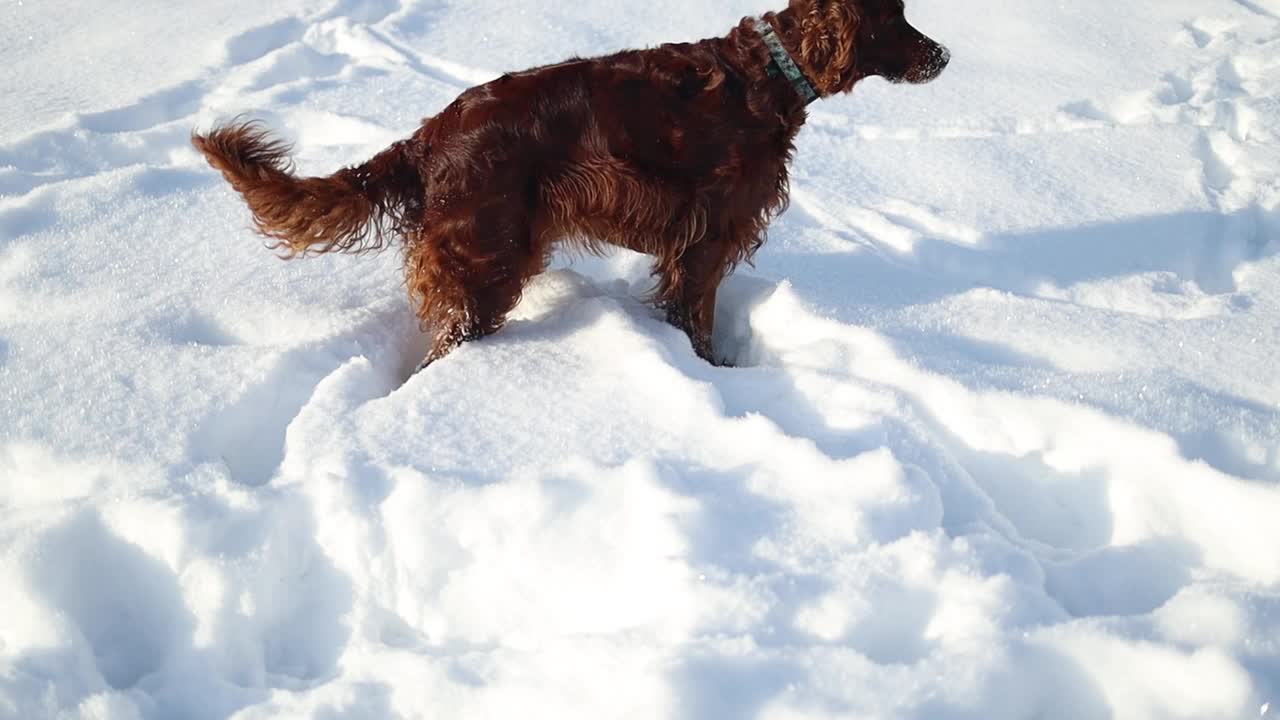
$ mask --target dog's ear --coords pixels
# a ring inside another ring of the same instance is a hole
[[[846,0],[791,0],[790,6],[798,22],[801,40],[800,61],[819,94],[826,96],[841,92],[853,77],[856,60],[856,40],[859,18],[853,3]]]

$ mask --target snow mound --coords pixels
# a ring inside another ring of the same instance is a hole
[[[562,257],[530,286],[506,329],[409,377],[426,349],[402,288],[396,254],[276,263],[247,229],[246,211],[187,145],[191,128],[248,111],[295,140],[304,173],[364,160],[471,86],[505,70],[626,47],[719,34],[766,2],[559,5],[547,2],[364,0],[95,5],[18,3],[0,34],[7,103],[0,116],[0,718],[105,720],[485,717],[1081,719],[1274,717],[1280,704],[1280,273],[1280,5],[1274,0],[1088,4],[1001,0],[980,12],[934,0],[911,2],[911,19],[954,51],[947,75],[924,89],[868,82],[850,97],[818,103],[799,141],[791,210],[774,224],[764,250],[721,288],[715,344],[737,367],[712,368],[643,300],[652,285],[643,256]]]

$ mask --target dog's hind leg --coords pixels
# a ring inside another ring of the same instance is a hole
[[[421,236],[410,243],[405,256],[410,293],[418,303],[418,315],[424,330],[432,335],[431,347],[419,370],[446,355],[462,343],[489,335],[502,327],[508,314],[518,302],[526,282],[543,269],[544,257],[532,247],[528,211],[523,207],[500,208],[491,206],[477,209],[462,216],[446,214],[429,219]]]

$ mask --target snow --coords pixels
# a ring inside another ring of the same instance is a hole
[[[1031,719],[1274,717],[1280,686],[1280,136],[1280,1],[1262,0],[909,2],[909,17],[952,49],[953,64],[935,84],[912,89],[874,81],[814,106],[794,163],[793,202],[760,254],[722,288],[715,345],[737,368],[711,368],[642,299],[651,284],[643,256],[563,257],[531,286],[507,328],[405,380],[424,352],[393,253],[278,263],[248,229],[247,211],[187,145],[191,128],[248,112],[297,142],[301,170],[319,174],[370,157],[469,86],[506,70],[627,47],[718,35],[768,2],[513,3],[496,0],[304,0],[170,4],[25,0],[0,11],[0,322],[0,718],[185,719],[509,717]]]

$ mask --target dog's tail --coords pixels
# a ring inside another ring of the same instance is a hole
[[[330,177],[297,178],[289,158],[291,146],[272,137],[259,123],[237,121],[191,137],[193,144],[245,200],[253,214],[256,231],[276,242],[271,246],[289,258],[334,251],[359,252],[378,250],[413,221],[423,202],[422,181],[409,155],[409,142],[397,143],[361,166],[343,169]]]

